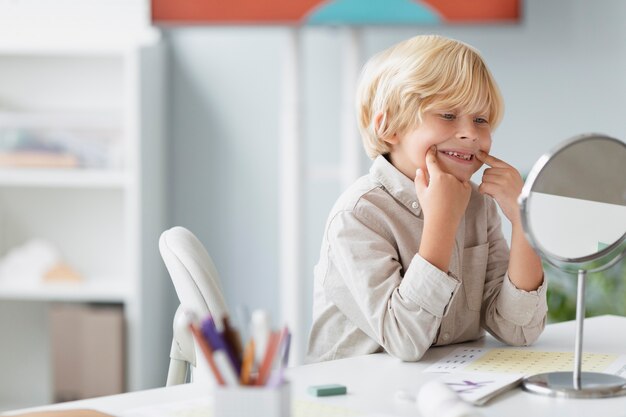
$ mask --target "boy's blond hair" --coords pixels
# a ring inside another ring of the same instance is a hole
[[[396,133],[401,134],[419,123],[424,112],[433,109],[449,111],[459,109],[475,114],[487,115],[491,128],[495,128],[501,120],[504,107],[502,97],[496,83],[478,51],[468,45],[458,41],[435,35],[417,36],[397,44],[371,58],[364,67],[360,79],[357,94],[357,118],[365,149],[369,157],[373,159],[390,151],[387,143],[383,139]],[[382,115],[377,123],[377,115]]]

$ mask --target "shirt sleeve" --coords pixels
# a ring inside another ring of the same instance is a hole
[[[533,291],[525,291],[517,288],[510,280],[508,275],[509,249],[501,230],[501,221],[494,201],[488,197],[488,224],[489,256],[487,268],[481,313],[482,326],[498,339],[507,344],[518,346],[531,345],[539,336],[545,327],[547,312],[547,284],[544,275],[544,281],[538,289]]]
[[[329,291],[329,296],[335,304],[351,321],[392,355],[406,361],[415,361],[420,359],[435,339],[442,317],[460,285],[457,279],[438,269],[417,254],[413,258],[404,272],[393,239],[381,224],[364,213],[357,214],[351,211],[341,211],[333,218],[328,228],[329,258],[335,269],[327,274],[324,287],[343,287],[344,291]]]

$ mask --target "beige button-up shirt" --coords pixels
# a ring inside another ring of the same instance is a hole
[[[401,173],[380,155],[374,162],[368,175],[361,178],[340,197],[331,211],[324,234],[320,257],[314,272],[313,324],[308,345],[307,362],[330,360],[382,351],[407,361],[418,361],[431,345],[443,345],[476,339],[488,331],[499,340],[512,345],[528,345],[536,340],[544,328],[547,310],[545,280],[539,290],[528,292],[516,288],[508,278],[509,249],[501,230],[500,218],[493,198],[479,194],[474,183],[469,203],[458,230],[448,274],[433,266],[418,254],[423,226],[423,217],[412,181]]]

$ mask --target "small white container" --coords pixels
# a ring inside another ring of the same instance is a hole
[[[218,417],[290,417],[291,413],[290,384],[286,381],[280,386],[271,388],[263,386],[238,386],[234,387],[220,386],[214,386],[213,416]]]

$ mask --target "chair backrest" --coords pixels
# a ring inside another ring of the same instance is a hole
[[[198,353],[188,328],[184,325],[185,321],[181,319],[181,311],[193,312],[198,318],[203,318],[209,314],[220,322],[223,317],[228,315],[228,310],[222,293],[219,275],[211,258],[203,245],[193,233],[184,227],[177,226],[163,232],[159,241],[160,252],[171,278],[181,305],[178,310],[174,322],[174,338],[170,355],[173,361],[183,361],[195,367]],[[171,362],[168,377],[168,385],[184,382],[180,380],[180,370],[174,371]],[[176,376],[171,375],[176,372]]]

